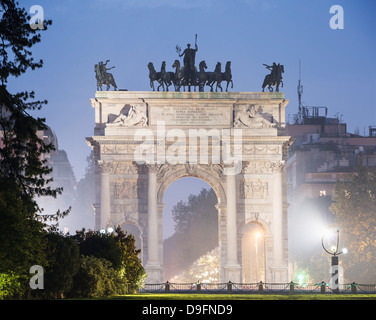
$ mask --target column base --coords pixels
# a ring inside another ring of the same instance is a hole
[[[162,268],[159,264],[155,263],[147,263],[145,267],[145,271],[147,275],[147,277],[145,281],[145,283],[162,283],[163,281],[163,272]]]
[[[234,283],[240,283],[241,281],[241,267],[239,264],[233,263],[232,264],[228,263],[222,268],[224,268],[224,272],[225,282],[229,282],[230,281]]]

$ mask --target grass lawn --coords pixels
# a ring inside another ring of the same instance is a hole
[[[135,294],[131,295],[114,296],[104,299],[115,300],[376,300],[376,294],[357,294],[353,295],[349,294],[313,294],[293,295],[283,294],[277,295],[265,294],[261,295],[255,294]]]

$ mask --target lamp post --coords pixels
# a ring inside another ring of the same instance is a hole
[[[322,246],[325,251],[330,255],[332,256],[331,259],[331,287],[333,292],[335,293],[339,293],[339,289],[338,280],[339,277],[338,272],[338,260],[339,262],[338,256],[343,253],[346,254],[348,249],[344,248],[340,251],[339,250],[339,228],[337,227],[335,228],[336,234],[336,244],[331,246],[330,250],[326,249],[325,244],[324,246],[324,241],[325,233],[322,237]],[[333,282],[334,279],[334,284]]]
[[[256,261],[256,282],[259,281],[258,272],[258,238],[259,238],[261,234],[258,231],[255,235],[256,239],[255,245]]]

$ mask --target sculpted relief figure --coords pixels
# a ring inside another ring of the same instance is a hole
[[[117,199],[137,199],[138,195],[138,188],[137,181],[122,179],[115,179],[114,182],[114,198]]]
[[[128,127],[133,126],[146,126],[148,120],[144,112],[136,105],[132,105],[129,110],[127,115],[122,114],[122,113],[113,121],[112,122],[107,124],[107,126],[124,126]]]
[[[234,127],[242,127],[255,129],[262,128],[271,128],[275,126],[276,124],[270,122],[263,118],[261,114],[257,112],[254,105],[249,106],[251,107],[244,107],[239,111],[237,113],[234,120]]]
[[[246,179],[247,180],[243,180],[240,184],[240,198],[243,199],[267,199],[269,194],[269,186],[267,181],[261,181],[260,179],[253,181]]]

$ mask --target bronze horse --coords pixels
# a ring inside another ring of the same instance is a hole
[[[161,72],[156,72],[152,62],[149,62],[148,66],[149,72],[150,85],[154,92],[155,91],[154,82],[155,81],[157,81],[159,84],[158,88],[157,86],[157,91],[159,91],[159,88],[162,86],[164,92],[164,83],[162,80]]]
[[[172,66],[174,69],[175,67],[174,81],[175,91],[177,91],[179,92],[182,85],[183,74],[182,70],[184,67],[181,70],[180,66],[180,62],[179,60],[175,60],[173,65]]]
[[[227,93],[228,91],[228,87],[231,82],[231,88],[233,88],[232,74],[231,71],[231,61],[227,61],[225,68],[225,72],[223,73],[221,73],[221,80],[223,81],[227,81],[226,90]]]
[[[174,82],[175,74],[172,72],[166,72],[166,62],[164,61],[162,62],[161,71],[161,80],[166,86],[166,91],[170,91],[168,89]]]
[[[107,92],[110,88],[112,85],[115,91],[117,90],[117,86],[114,79],[113,75],[105,70],[102,72],[99,64],[95,64],[94,70],[96,75],[97,85],[97,92],[98,90],[102,91],[102,86],[105,85],[107,86]],[[104,75],[103,73],[104,71]]]
[[[215,90],[217,92],[219,88],[222,92],[223,90],[221,83],[223,81],[227,81],[226,90],[227,93],[229,85],[233,88],[233,84],[231,70],[231,61],[226,62],[225,72],[221,73],[221,63],[217,62],[214,72],[206,72],[207,66],[205,61],[201,61],[199,65],[199,72],[197,72],[196,67],[192,76],[188,79],[183,66],[182,68],[179,60],[175,60],[172,66],[175,70],[175,72],[166,72],[166,62],[163,60],[160,72],[156,72],[152,62],[148,63],[150,83],[151,87],[155,92],[154,81],[157,81],[159,85],[157,89],[158,92],[161,86],[163,91],[169,91],[169,87],[173,84],[177,93],[184,86],[184,92],[187,85],[190,92],[190,87],[193,86],[195,91],[198,85],[200,93],[204,91],[205,86],[209,86],[212,93],[214,90],[214,85],[216,85]]]
[[[205,84],[206,85],[211,87],[211,92],[213,92],[213,86],[216,82],[216,92],[218,91],[218,87],[223,91],[221,84],[222,79],[221,76],[221,63],[219,62],[218,61],[214,72],[207,72],[204,70],[208,68],[205,61],[201,61],[199,65],[199,70],[198,77],[200,88],[204,88]]]

